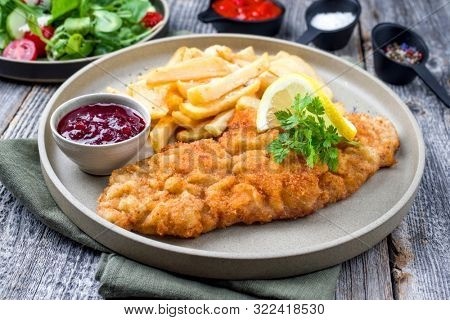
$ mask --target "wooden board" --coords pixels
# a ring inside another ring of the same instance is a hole
[[[450,194],[449,160],[450,154],[449,139],[450,113],[418,79],[411,84],[401,87],[392,86],[413,111],[423,131],[428,150],[425,174],[415,203],[407,218],[388,238],[369,251],[343,264],[336,292],[336,299],[450,299],[450,205],[446,195]],[[75,243],[50,230],[34,218],[4,187],[0,185],[0,299],[98,299],[98,283],[93,279],[100,254]],[[428,65],[450,92],[450,34],[450,7],[445,0],[421,1],[373,1],[360,1],[363,8],[360,29],[356,31],[349,45],[335,54],[360,62],[373,73],[373,63],[371,58],[370,31],[375,24],[382,21],[393,21],[409,26],[417,24],[416,30],[426,39],[431,50],[431,56]],[[57,86],[29,85],[0,80],[0,134],[2,139],[35,137],[40,113]],[[206,0],[170,0],[172,18],[170,22],[171,30],[185,30],[198,33],[214,32],[211,26],[196,21],[196,14],[208,5]],[[304,10],[311,1],[285,0],[287,14],[279,37],[291,40],[298,38],[306,27],[303,20]]]

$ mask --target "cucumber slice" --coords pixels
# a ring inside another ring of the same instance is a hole
[[[97,17],[94,29],[97,32],[104,32],[106,33],[113,32],[119,29],[122,25],[122,21],[120,17],[116,14],[115,13],[103,10],[97,10],[99,11],[94,11],[94,15]]]
[[[27,24],[26,15],[21,9],[17,8],[10,13],[6,19],[6,29],[9,35],[14,39],[22,39],[24,35],[25,32],[19,30],[22,26]]]

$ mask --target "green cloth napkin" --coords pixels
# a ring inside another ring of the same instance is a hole
[[[96,277],[101,282],[99,293],[105,298],[145,298],[170,299],[333,299],[338,275],[340,270],[339,266],[301,276],[274,280],[242,280],[238,281],[222,280],[215,280],[187,277],[146,266],[113,253],[81,231],[76,225],[69,220],[59,208],[46,188],[41,171],[37,144],[36,140],[18,139],[19,140],[0,140],[0,181],[31,211],[45,224],[50,228],[81,244],[103,252]]]

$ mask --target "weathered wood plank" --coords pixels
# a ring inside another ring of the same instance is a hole
[[[81,246],[51,230],[37,220],[34,215],[22,206],[4,187],[0,185],[0,298],[19,299],[90,299],[99,297],[97,292],[98,284],[94,279],[95,270],[99,257],[99,253]],[[38,121],[43,108],[55,90],[55,86],[34,86],[18,111],[2,138],[18,138],[35,137],[37,133]]]
[[[50,98],[57,88],[51,85],[40,85],[38,86],[33,86],[12,120],[8,128],[3,133],[1,137],[4,139],[8,139],[22,137],[36,137],[37,133],[38,125],[42,111]]]
[[[5,225],[8,227],[7,234],[15,233],[18,237],[8,237],[0,236],[2,243],[2,250],[0,262],[0,297],[12,299],[65,299],[90,298],[98,296],[97,291],[98,286],[93,277],[98,259],[98,255],[91,250],[84,248],[49,229],[36,220],[30,212],[17,203],[12,207],[14,214],[3,213],[6,208],[2,208],[4,203],[14,201],[11,194],[2,188],[0,192],[1,197],[0,204],[0,213],[8,219],[0,223],[1,230]]]
[[[415,202],[407,217],[389,238],[389,245],[394,293],[395,299],[450,299],[450,204],[447,196],[450,191],[450,165],[448,160],[450,155],[449,138],[450,109],[444,107],[418,78],[406,86],[390,86],[408,105],[414,114],[423,132],[427,149],[425,173]],[[450,6],[448,1],[418,1],[412,2],[404,0],[395,2],[376,1],[364,2],[366,16],[363,20],[363,31],[366,36],[365,48],[371,49],[369,34],[372,27],[377,23],[383,21],[394,21],[414,28],[427,42],[431,50],[428,66],[450,93],[450,63],[448,59],[450,55],[450,36],[447,32],[450,28]],[[373,71],[373,62],[370,54],[367,60],[369,69]]]
[[[355,300],[368,299],[372,300],[379,299],[393,299],[392,287],[390,279],[389,252],[388,251],[387,240],[385,239],[373,248],[357,257],[348,261],[343,264],[337,287],[336,298],[342,300]]]
[[[1,79],[0,80],[0,134],[7,128],[15,114],[23,102],[30,90],[30,86],[27,85]]]

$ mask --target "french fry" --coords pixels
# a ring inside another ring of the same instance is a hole
[[[166,64],[166,68],[177,64],[183,61],[191,59],[194,54],[195,53],[191,50],[197,48],[189,48],[184,46],[177,49],[170,59]],[[138,77],[138,80],[142,80],[147,78],[147,74],[143,74]]]
[[[272,55],[269,56],[270,61],[272,62],[272,61],[284,58],[286,58],[290,57],[290,54],[282,50],[280,51],[275,55],[274,56]]]
[[[172,56],[171,58],[166,65],[167,66],[172,66],[178,63],[183,61],[183,58],[185,53],[188,48],[186,47],[179,47]]]
[[[199,80],[208,78],[225,76],[231,72],[225,60],[217,57],[200,57],[178,63],[174,65],[157,68],[150,71],[145,75],[146,84],[151,87],[162,84],[179,80]]]
[[[276,60],[271,61],[269,70],[274,74],[280,77],[287,74],[294,73],[301,73],[317,79],[317,75],[313,69],[301,59],[300,60],[294,59],[292,55],[288,57],[280,58]]]
[[[251,62],[244,60],[238,59],[234,59],[233,61],[234,65],[238,67],[239,68],[245,67],[246,66],[250,64]]]
[[[175,111],[179,109],[179,105],[184,102],[184,98],[176,92],[172,91],[169,91],[166,97],[166,103],[170,111]]]
[[[257,59],[257,55],[256,55],[252,46],[249,46],[239,51],[234,55],[233,62],[237,59],[237,60],[241,60],[245,61],[252,62]]]
[[[203,80],[197,81],[192,80],[190,81],[182,81],[178,80],[176,83],[178,92],[186,99],[187,97],[187,93],[188,89],[205,83],[207,82]]]
[[[182,59],[182,61],[185,61],[204,56],[204,54],[200,49],[193,47],[192,48],[188,48],[184,51]]]
[[[292,73],[296,73],[305,74],[317,80],[323,84],[322,80],[311,66],[299,57],[294,55],[290,55],[282,51],[281,51],[276,55],[280,58],[274,60],[270,62],[270,66],[269,71],[276,75],[280,77],[284,75]],[[322,89],[327,96],[331,99],[333,98],[332,92],[328,87],[324,85]]]
[[[261,81],[261,85],[258,94],[259,96],[263,96],[262,95],[265,91],[274,81],[278,79],[278,76],[274,75],[273,73],[269,71],[265,71],[258,77]]]
[[[226,60],[227,61],[232,62],[233,58],[233,51],[228,47],[220,45],[214,45],[209,47],[204,50],[204,54],[208,56],[217,56],[222,58]]]
[[[264,54],[263,56],[250,64],[226,76],[210,81],[209,83],[188,89],[187,96],[190,103],[195,104],[204,104],[218,99],[234,89],[247,83],[249,80],[258,76],[269,68],[269,62],[268,55]]]
[[[152,89],[147,87],[144,79],[139,81],[131,84],[127,87],[127,91],[128,95],[132,97],[138,101],[145,106],[146,106],[149,112],[152,119],[158,119],[164,116],[168,113],[169,109],[165,101],[165,97],[168,92],[161,88],[157,89]]]
[[[246,86],[243,86],[235,90],[230,92],[220,99],[212,102],[206,106],[195,106],[188,102],[180,104],[180,110],[185,114],[193,119],[198,120],[209,118],[234,107],[239,98],[245,95],[250,95],[255,94],[258,90],[260,86],[260,79],[253,79],[248,82]]]
[[[177,126],[174,120],[171,116],[166,116],[161,118],[155,126],[150,133],[150,139],[152,147],[155,152],[160,152],[162,148],[164,148],[168,143],[170,138],[175,132]]]
[[[178,110],[179,106],[184,100],[184,98],[179,94],[176,82],[172,82],[165,85],[157,86],[151,89],[153,89],[159,91],[165,96],[165,104],[168,108],[170,112],[171,111]]]
[[[230,68],[231,72],[235,72],[239,70],[241,67],[239,65],[229,62],[227,62],[228,67]]]
[[[179,126],[190,129],[192,129],[199,126],[202,123],[198,121],[191,119],[191,118],[180,111],[174,111],[173,113],[172,111],[172,116],[174,119],[175,123]]]
[[[235,108],[238,110],[249,108],[257,109],[259,106],[261,100],[255,96],[243,96],[237,101],[236,106]]]
[[[212,138],[213,136],[207,131],[202,127],[198,127],[200,128],[195,128],[191,130],[184,130],[180,131],[176,134],[176,138],[178,141],[185,142],[190,142],[202,139]]]
[[[215,118],[204,126],[204,129],[208,132],[214,137],[220,136],[225,130],[227,127],[228,122],[232,117],[234,113],[235,109],[232,109],[219,114],[215,117]]]

